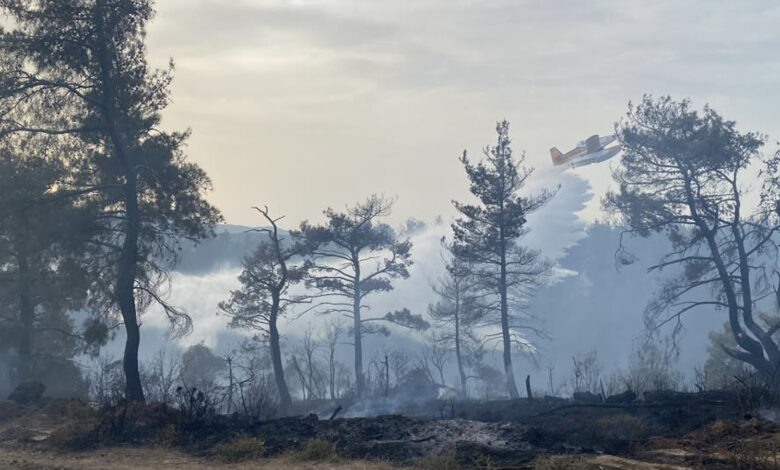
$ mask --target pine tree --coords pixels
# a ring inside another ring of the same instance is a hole
[[[501,339],[507,390],[510,398],[519,398],[513,370],[512,359],[513,346],[528,347],[526,336],[518,333],[518,329],[539,334],[541,330],[523,320],[521,309],[533,289],[541,282],[551,269],[550,263],[542,258],[539,252],[520,245],[519,240],[528,232],[526,216],[549,201],[554,194],[545,190],[534,196],[522,196],[521,191],[533,170],[522,168],[523,156],[517,162],[512,153],[508,121],[497,123],[497,145],[484,149],[485,160],[475,164],[471,163],[465,151],[461,159],[470,182],[470,192],[479,199],[479,204],[466,204],[454,201],[455,206],[462,216],[453,225],[455,239],[454,250],[457,255],[475,266],[487,289],[498,297],[498,321],[501,331],[497,336]]]
[[[95,286],[101,288],[108,304],[120,311],[127,338],[123,361],[127,398],[138,402],[144,399],[138,368],[140,336],[139,313],[152,302],[159,303],[178,332],[187,332],[191,324],[186,313],[166,303],[159,293],[159,285],[166,281],[167,269],[177,257],[178,239],[198,240],[210,234],[213,226],[220,218],[217,211],[202,198],[211,181],[199,167],[186,161],[182,149],[190,132],[170,133],[159,130],[161,113],[168,103],[172,70],[153,70],[147,65],[145,41],[146,25],[154,13],[150,0],[0,0],[0,7],[10,20],[0,34],[0,137],[23,133],[56,136],[77,141],[86,148],[69,156],[69,167],[81,173],[79,192],[83,198],[101,208],[102,233],[93,237]]]
[[[83,260],[87,247],[79,239],[90,224],[92,215],[89,207],[78,205],[69,197],[61,197],[56,188],[64,182],[67,172],[61,160],[50,153],[57,148],[47,139],[17,138],[0,140],[0,272],[4,274],[0,283],[0,333],[2,348],[13,349],[18,360],[12,370],[11,384],[32,380],[43,381],[51,393],[63,393],[67,387],[73,393],[79,393],[80,374],[72,359],[85,345],[68,312],[85,308],[88,287]]]
[[[280,233],[277,223],[281,218],[272,218],[267,208],[255,208],[264,218],[270,227],[255,230],[268,234],[268,239],[261,242],[252,254],[243,260],[243,270],[239,278],[242,288],[231,292],[230,300],[219,304],[219,308],[231,318],[230,327],[258,330],[268,336],[270,353],[276,386],[282,406],[286,408],[291,404],[291,398],[285,378],[281,353],[280,336],[277,324],[280,316],[284,315],[292,305],[310,303],[310,298],[302,295],[291,295],[288,290],[296,283],[302,281],[309,265],[302,260],[311,252],[311,245],[297,231],[289,231],[286,236]]]
[[[362,312],[368,308],[366,298],[371,295],[393,290],[393,280],[409,278],[408,268],[411,264],[411,241],[400,239],[393,228],[378,219],[389,215],[393,202],[383,197],[375,195],[343,212],[338,212],[330,208],[325,211],[326,225],[315,226],[304,223],[301,229],[308,238],[319,247],[313,251],[313,266],[306,283],[326,299],[320,303],[324,309],[324,313],[340,313],[352,319],[352,334],[354,339],[356,394],[361,397],[366,389],[363,364],[362,340],[365,335],[375,333],[389,334],[389,330],[375,322],[388,322],[411,328],[424,329],[429,326],[420,316],[403,309],[380,316],[365,318]]]
[[[689,100],[675,101],[668,97],[645,96],[638,106],[630,105],[626,118],[617,129],[624,148],[620,166],[613,175],[620,188],[606,196],[605,207],[620,217],[630,233],[646,238],[655,233],[665,234],[673,246],[649,271],[678,270],[673,278],[663,283],[645,311],[646,324],[653,330],[666,325],[674,325],[673,335],[680,333],[684,316],[691,311],[725,312],[735,347],[723,344],[724,351],[735,359],[750,365],[770,381],[775,377],[780,361],[780,341],[774,336],[780,329],[776,306],[761,305],[763,299],[778,300],[776,257],[778,253],[780,154],[764,158],[761,152],[766,137],[756,133],[738,131],[735,122],[727,120],[707,106],[700,112],[692,109]],[[760,188],[759,204],[752,204],[747,188],[750,184]],[[763,171],[758,175],[751,170],[755,164],[764,164]]]
[[[467,392],[467,381],[466,366],[470,358],[469,352],[481,349],[481,341],[477,340],[474,329],[483,320],[490,306],[489,300],[484,298],[484,293],[479,278],[475,275],[473,267],[451,252],[452,246],[445,245],[446,254],[445,265],[445,274],[434,284],[433,289],[438,297],[437,301],[429,305],[428,313],[442,333],[436,338],[445,342],[454,350],[460,381],[460,390],[461,396],[465,397]]]

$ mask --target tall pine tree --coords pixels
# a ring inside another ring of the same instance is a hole
[[[512,153],[508,121],[502,121],[496,125],[497,145],[484,149],[485,160],[472,164],[465,151],[461,159],[470,182],[470,191],[479,200],[478,204],[453,203],[462,216],[453,225],[455,239],[454,248],[456,255],[473,264],[486,289],[498,297],[498,309],[496,321],[500,326],[500,333],[495,336],[501,340],[507,389],[510,399],[519,397],[514,375],[512,360],[513,347],[528,347],[527,332],[541,332],[523,318],[522,306],[531,292],[551,269],[550,263],[542,258],[539,252],[523,246],[518,242],[528,232],[526,216],[552,199],[553,193],[545,190],[534,196],[525,196],[520,193],[527,180],[534,173],[532,169],[520,168],[525,156],[516,160]]]
[[[93,240],[97,284],[120,313],[127,337],[123,360],[128,400],[144,400],[138,368],[140,336],[139,313],[151,303],[158,303],[179,331],[186,331],[191,323],[185,313],[164,302],[157,289],[166,279],[166,268],[177,256],[177,239],[197,240],[207,236],[220,218],[218,212],[202,198],[210,184],[208,177],[197,165],[187,162],[181,149],[189,133],[168,133],[159,129],[161,113],[168,103],[171,70],[151,70],[146,59],[146,25],[154,13],[150,0],[0,0],[0,7],[10,20],[0,35],[0,136],[24,133],[55,135],[79,140],[86,147],[82,153],[70,155],[70,167],[81,172],[83,186],[73,191],[102,208],[99,218],[104,228]]]

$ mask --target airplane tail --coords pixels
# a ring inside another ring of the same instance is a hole
[[[555,165],[560,165],[565,163],[564,159],[564,155],[555,147],[552,147],[550,150],[551,157],[554,164]]]

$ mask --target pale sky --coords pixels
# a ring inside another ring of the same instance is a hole
[[[187,153],[211,175],[216,190],[209,196],[232,224],[259,224],[249,206],[267,203],[275,214],[287,214],[289,223],[318,216],[326,206],[342,207],[375,192],[399,197],[394,216],[396,222],[412,215],[424,219],[451,214],[451,200],[465,197],[468,185],[457,158],[465,148],[476,158],[483,146],[493,142],[495,121],[505,118],[511,121],[515,151],[526,150],[528,164],[539,169],[537,186],[572,180],[552,171],[548,148],[555,146],[565,151],[592,133],[607,134],[626,111],[628,100],[638,101],[645,92],[691,98],[698,108],[707,102],[727,118],[737,120],[742,130],[756,130],[780,138],[780,4],[775,1],[562,1],[554,2],[437,0],[407,1],[325,0],[157,0],[158,15],[150,26],[149,47],[153,64],[164,65],[171,56],[177,65],[172,104],[165,114],[165,127],[194,129]],[[593,186],[594,197],[583,214],[587,221],[599,216],[598,201],[610,179],[608,162],[577,171]]]

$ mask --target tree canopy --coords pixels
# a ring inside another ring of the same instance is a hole
[[[140,342],[138,314],[153,302],[159,303],[174,326],[185,332],[191,327],[188,315],[165,302],[157,288],[165,282],[167,272],[157,260],[177,257],[179,239],[197,240],[209,235],[214,224],[220,220],[219,214],[202,196],[211,185],[202,169],[186,160],[182,148],[190,132],[163,132],[159,127],[162,111],[168,105],[172,66],[167,70],[151,70],[146,59],[146,25],[154,13],[150,0],[73,0],[58,2],[35,0],[2,0],[0,7],[11,19],[0,33],[0,136],[27,134],[58,136],[74,151],[68,154],[68,167],[76,176],[62,188],[100,208],[101,231],[92,238],[96,291],[102,291],[105,304],[119,309],[127,336],[124,365],[129,400],[144,400],[138,369],[138,349]]]
[[[776,315],[760,313],[776,311],[776,288],[771,277],[776,275],[777,233],[780,226],[772,181],[777,178],[777,157],[764,158],[760,152],[765,138],[757,133],[737,131],[736,122],[727,120],[707,106],[701,112],[691,109],[689,100],[675,101],[668,97],[656,98],[646,95],[640,104],[629,107],[629,112],[618,128],[624,151],[620,166],[613,175],[620,188],[606,196],[605,206],[618,215],[632,233],[645,237],[653,233],[665,233],[674,247],[649,270],[676,269],[677,276],[663,284],[645,312],[650,328],[672,323],[679,332],[685,313],[700,308],[727,312],[730,329],[737,346],[721,345],[728,354],[751,365],[766,376],[771,376],[780,362],[780,350],[773,336],[780,328]],[[759,204],[749,204],[749,185],[755,181],[754,164],[764,166],[760,179],[763,185]]]
[[[326,223],[321,225],[302,224],[302,231],[317,247],[313,252],[313,263],[306,284],[320,293],[322,312],[345,315],[353,321],[352,330],[355,352],[356,393],[361,396],[365,386],[362,351],[362,340],[365,334],[377,333],[390,334],[388,330],[375,322],[388,322],[407,327],[425,329],[429,325],[420,317],[403,308],[382,316],[364,317],[362,312],[370,307],[365,299],[372,294],[391,291],[394,280],[409,278],[408,267],[412,264],[411,253],[412,245],[410,239],[400,239],[393,228],[379,220],[390,213],[393,201],[382,196],[374,195],[340,213],[330,208],[325,211]]]

